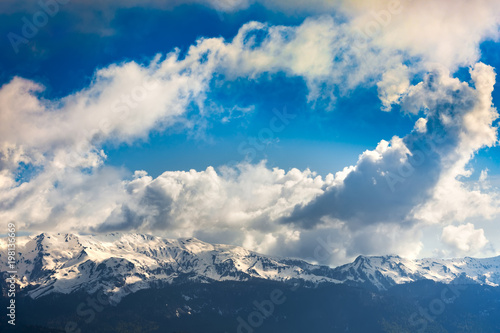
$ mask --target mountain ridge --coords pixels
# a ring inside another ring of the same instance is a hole
[[[112,233],[104,235],[88,235],[44,233],[38,235],[20,238],[17,247],[17,262],[20,288],[34,299],[52,293],[68,294],[80,290],[92,293],[102,290],[111,295],[111,299],[118,303],[124,296],[140,290],[168,284],[196,282],[209,283],[215,281],[248,281],[252,279],[260,279],[283,282],[298,280],[314,286],[324,283],[344,284],[379,291],[388,289],[395,285],[409,283],[421,280],[430,280],[449,284],[454,282],[483,284],[491,286],[500,286],[500,257],[477,259],[468,257],[452,259],[419,259],[411,260],[394,255],[382,256],[358,256],[353,262],[333,268],[327,266],[315,265],[299,259],[273,257],[250,251],[238,246],[206,243],[195,238],[168,239],[155,236],[139,234]],[[6,255],[6,242],[0,241],[0,259]],[[9,270],[4,267],[0,272]]]

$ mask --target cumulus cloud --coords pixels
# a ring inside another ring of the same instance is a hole
[[[483,229],[475,229],[474,225],[470,223],[457,226],[451,225],[444,227],[442,232],[441,239],[442,242],[452,249],[453,253],[458,254],[475,254],[484,247],[485,247],[488,242]]]
[[[325,222],[326,217],[349,222],[349,228],[356,229],[372,224],[382,223],[413,224],[421,219],[433,223],[442,221],[445,216],[461,213],[463,219],[475,215],[489,216],[498,210],[498,205],[492,204],[492,197],[479,191],[473,192],[467,190],[457,177],[471,175],[466,166],[476,151],[482,147],[495,145],[497,138],[497,128],[492,124],[499,114],[492,105],[491,95],[495,79],[495,73],[491,67],[478,63],[471,72],[474,87],[449,76],[449,73],[443,72],[428,75],[424,81],[412,87],[401,103],[404,109],[416,113],[425,109],[426,116],[425,121],[418,120],[416,129],[404,138],[394,137],[390,142],[381,141],[375,150],[364,152],[360,157],[357,164],[345,178],[341,186],[332,186],[322,194],[306,205],[296,207],[291,215],[283,219],[283,223],[293,223],[308,229]]]
[[[171,237],[193,236],[214,242],[238,244],[264,253],[285,254],[284,248],[288,249],[291,255],[295,254],[294,248],[298,243],[305,249],[316,246],[314,238],[309,237],[310,245],[301,240],[301,231],[276,223],[277,219],[298,204],[306,203],[322,192],[324,187],[340,181],[332,175],[323,178],[308,170],[304,171],[293,169],[287,172],[277,168],[270,170],[262,163],[257,165],[242,164],[233,168],[225,167],[218,171],[210,167],[203,171],[172,171],[153,178],[143,171],[136,171],[130,180],[127,175],[110,168],[102,167],[89,174],[71,169],[67,170],[60,182],[55,184],[50,174],[42,173],[32,180],[2,193],[0,216],[4,221],[15,221],[20,229],[34,232],[52,230],[75,232],[109,232],[113,231],[155,233]]]
[[[176,231],[179,235],[196,233],[197,229],[209,233],[211,229],[219,230],[224,229],[257,230],[263,232],[275,229],[271,223],[296,204],[306,202],[321,192],[325,184],[334,182],[333,175],[324,179],[308,170],[302,172],[296,169],[286,172],[280,169],[269,170],[261,163],[257,165],[242,164],[235,168],[224,167],[218,173],[211,167],[199,172],[192,170],[188,172],[181,171],[167,172],[154,179],[143,172],[136,172],[134,178],[124,184],[124,190],[128,198],[111,213],[110,219],[96,227],[97,231],[120,230],[163,230]]]

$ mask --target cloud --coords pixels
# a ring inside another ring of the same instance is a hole
[[[483,0],[471,2],[464,0],[453,1],[449,0],[436,2],[431,0],[417,1],[381,1],[361,1],[347,2],[343,5],[355,16],[354,21],[362,30],[369,31],[370,27],[379,22],[379,31],[376,38],[384,46],[409,51],[412,55],[424,57],[424,61],[438,63],[445,66],[467,65],[477,61],[479,56],[478,44],[486,38],[498,38],[498,27],[500,7],[495,1]]]
[[[344,94],[364,83],[374,84],[376,79],[393,66],[400,66],[401,57],[393,57],[380,49],[373,49],[366,43],[352,47],[351,42],[353,37],[349,28],[330,17],[310,18],[297,27],[275,26],[254,22],[243,25],[232,41],[228,42],[221,38],[201,38],[183,55],[176,49],[165,56],[157,55],[145,66],[132,61],[113,65],[97,70],[90,86],[58,100],[47,100],[43,98],[44,87],[35,82],[16,77],[0,89],[1,113],[0,140],[18,148],[24,147],[24,158],[36,151],[46,158],[45,153],[58,151],[62,147],[69,147],[73,150],[89,151],[107,140],[129,143],[147,136],[151,130],[161,130],[179,121],[185,121],[184,115],[186,108],[192,104],[203,110],[207,93],[213,80],[229,80],[240,77],[256,79],[266,75],[284,72],[290,75],[304,78],[310,88],[310,101],[322,99],[324,94],[333,99],[336,94]]]
[[[124,183],[125,198],[113,211],[108,219],[87,231],[94,232],[125,231],[162,233],[174,237],[190,235],[213,242],[239,244],[256,251],[278,255],[303,257],[324,264],[339,263],[362,252],[379,254],[396,253],[407,256],[416,256],[422,246],[418,230],[385,225],[371,226],[353,233],[342,221],[333,221],[319,228],[303,229],[279,223],[280,217],[289,213],[296,205],[310,202],[315,197],[324,193],[324,189],[342,184],[343,172],[323,178],[308,170],[304,171],[293,169],[288,172],[278,168],[268,169],[263,162],[257,165],[241,164],[233,168],[225,167],[218,171],[210,167],[203,171],[167,172],[154,179],[143,172],[136,172],[134,179]]]
[[[309,98],[312,103],[323,100],[330,104],[336,96],[344,94],[364,83],[374,84],[374,80],[402,60],[399,56],[394,57],[380,49],[373,49],[366,43],[352,46],[352,34],[348,26],[336,22],[333,18],[326,16],[308,20],[296,27],[274,26],[253,22],[244,25],[232,41],[227,42],[221,38],[200,38],[183,56],[178,49],[164,56],[158,55],[146,64],[139,64],[133,61],[116,64],[97,70],[89,86],[65,97],[55,100],[43,99],[44,87],[36,82],[16,77],[0,88],[0,143],[2,174],[13,177],[20,163],[36,166],[45,172],[63,173],[66,167],[86,169],[95,169],[102,165],[107,155],[100,148],[104,142],[129,143],[146,138],[151,131],[161,131],[168,127],[181,124],[189,128],[196,125],[186,117],[186,109],[194,107],[200,110],[201,120],[208,115],[211,108],[205,101],[214,81],[246,77],[256,80],[262,76],[281,72],[304,78],[310,90]]]
[[[112,212],[111,219],[96,227],[97,232],[117,229],[136,230],[166,230],[183,234],[192,234],[198,230],[233,228],[266,232],[275,228],[271,223],[296,204],[306,202],[319,193],[325,184],[333,181],[332,175],[325,180],[307,170],[302,172],[296,169],[286,172],[280,169],[268,170],[263,163],[256,165],[241,164],[236,168],[224,168],[218,173],[211,167],[199,172],[192,170],[188,172],[180,171],[166,172],[154,180],[144,172],[136,172],[134,179],[123,185],[128,198]],[[118,221],[118,226],[112,223]]]
[[[427,63],[437,63],[449,67],[470,65],[477,62],[480,54],[478,44],[486,38],[498,38],[498,25],[500,14],[500,6],[496,0],[479,0],[475,1],[459,0],[445,0],[437,2],[432,0],[413,1],[409,0],[314,0],[305,2],[298,0],[155,0],[141,1],[137,0],[117,1],[71,0],[70,2],[58,0],[62,10],[74,13],[80,19],[85,18],[89,19],[82,28],[96,33],[95,26],[103,25],[103,20],[110,27],[117,11],[129,8],[150,8],[158,10],[170,10],[181,5],[200,4],[221,12],[232,13],[245,10],[254,4],[258,4],[269,10],[282,12],[291,15],[302,17],[325,15],[337,17],[344,22],[349,22],[349,26],[358,33],[356,40],[373,39],[375,45],[381,48],[406,52],[414,57],[420,57]],[[31,14],[42,9],[37,1],[20,2],[12,0],[7,0],[0,3],[0,8],[3,13],[24,13]],[[56,0],[45,0],[44,2],[57,3]],[[110,31],[109,27],[102,27],[102,31]],[[94,16],[98,16],[102,20],[95,20]]]
[[[379,48],[368,40],[357,41],[357,32],[348,24],[344,24],[329,15],[307,19],[300,25],[296,27],[280,26],[270,26],[264,23],[252,22],[243,25],[232,42],[225,47],[213,47],[213,40],[205,40],[197,46],[201,49],[217,49],[227,79],[242,76],[258,79],[263,76],[276,73],[283,72],[291,76],[304,78],[309,90],[308,100],[314,105],[319,102],[323,102],[322,106],[332,109],[337,96],[346,96],[353,90],[361,85],[371,86],[376,84],[383,74],[393,68],[399,68],[404,59],[401,55],[389,50]]]
[[[348,226],[354,230],[373,224],[381,223],[412,224],[422,220],[434,223],[441,222],[446,215],[455,213],[459,210],[464,218],[476,215],[489,216],[498,210],[491,197],[479,191],[467,191],[458,178],[471,175],[466,166],[476,151],[483,147],[495,145],[497,138],[497,128],[492,124],[499,116],[492,104],[491,95],[495,81],[495,73],[491,67],[478,63],[471,72],[474,87],[451,77],[445,71],[428,75],[424,81],[410,88],[409,92],[401,102],[403,108],[409,112],[417,113],[421,110],[425,110],[426,116],[425,121],[418,120],[415,130],[403,138],[393,137],[391,141],[381,141],[375,150],[364,152],[360,157],[356,166],[347,174],[341,186],[332,186],[322,194],[306,205],[296,207],[290,216],[283,218],[283,223],[293,223],[304,228],[312,228],[319,224],[325,223],[325,218],[331,218],[349,222]],[[481,202],[480,207],[492,207],[486,210],[476,209]],[[450,205],[461,195],[464,199]]]
[[[455,253],[464,254],[475,254],[484,247],[485,247],[488,242],[483,229],[475,229],[474,225],[468,222],[467,224],[458,226],[451,225],[444,227],[441,237],[441,241],[452,249]]]
[[[158,10],[168,10],[181,5],[199,3],[224,12],[244,10],[254,3],[259,3],[268,9],[303,15],[304,21],[299,27],[270,26],[262,23],[252,22],[242,27],[233,43],[225,45],[219,39],[207,39],[194,48],[219,52],[220,60],[228,65],[228,72],[256,77],[264,73],[283,71],[291,75],[304,77],[310,89],[310,100],[314,102],[323,99],[333,107],[332,101],[339,95],[345,94],[361,84],[378,84],[379,93],[385,109],[389,111],[391,103],[396,103],[405,92],[413,75],[433,70],[438,66],[443,66],[453,72],[460,66],[470,66],[478,61],[480,54],[479,45],[484,39],[497,39],[500,7],[495,0],[468,1],[464,0],[435,2],[431,0],[419,1],[402,0],[354,1],[342,1],[318,0],[308,2],[275,0],[203,0],[97,1],[87,1],[75,0],[61,7],[75,15],[79,19],[97,16],[86,12],[93,11],[100,13],[99,17],[108,17],[110,22],[120,9],[138,7],[149,7]],[[42,10],[38,3],[22,3],[5,1],[1,4],[4,13],[24,11],[30,13]],[[100,23],[93,21],[85,24],[93,33]],[[103,32],[108,33],[112,28],[102,27]]]
[[[394,68],[384,73],[381,80],[377,83],[377,86],[380,99],[383,105],[383,111],[391,111],[392,104],[399,104],[402,97],[408,90],[410,86],[409,76],[408,71],[408,67],[404,65],[399,65]]]
[[[59,100],[50,101],[36,95],[44,89],[39,84],[17,77],[0,89],[0,101],[2,105],[0,116],[0,140],[5,144],[21,149],[24,153],[19,155],[18,159],[29,158],[37,163],[42,159],[52,159],[54,166],[68,163],[60,160],[62,152],[69,154],[76,151],[88,157],[84,161],[75,161],[75,166],[91,167],[98,162],[91,159],[101,160],[92,151],[106,140],[113,140],[117,142],[129,142],[146,137],[151,129],[156,128],[161,129],[175,122],[177,117],[185,112],[186,107],[206,90],[206,85],[211,76],[208,63],[201,67],[189,66],[189,73],[183,72],[184,68],[190,59],[178,62],[176,53],[171,53],[160,65],[157,58],[147,67],[143,67],[133,62],[113,66],[97,71],[91,86]]]

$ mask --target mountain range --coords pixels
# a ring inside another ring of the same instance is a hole
[[[112,299],[117,302],[128,294],[160,284],[174,284],[186,282],[243,281],[258,279],[284,282],[297,280],[314,285],[328,283],[362,286],[372,290],[386,290],[395,285],[424,280],[446,283],[458,282],[495,286],[500,285],[500,257],[481,259],[467,258],[453,259],[407,259],[396,256],[358,257],[354,262],[335,268],[311,264],[301,260],[268,256],[256,253],[237,246],[212,244],[193,238],[171,240],[147,235],[114,233],[103,235],[43,234],[19,239],[17,247],[17,263],[20,288],[29,290],[28,295],[34,299],[50,293],[60,293],[67,294],[81,290],[91,293],[102,290],[112,295]],[[6,243],[0,243],[0,260],[6,264]]]
[[[146,332],[191,333],[318,332],[373,332],[377,333],[428,332],[500,332],[500,257],[481,259],[467,258],[451,259],[407,259],[396,256],[359,256],[353,262],[335,268],[312,264],[302,260],[263,255],[237,246],[212,244],[194,238],[168,239],[148,235],[113,233],[104,235],[44,234],[18,238],[16,246],[17,268],[19,278],[16,299],[19,320],[25,326],[18,332]],[[2,307],[8,304],[6,277],[8,269],[1,265],[3,295],[0,301]],[[0,262],[5,266],[7,243],[0,240]],[[0,331],[7,327],[0,321]],[[94,303],[104,297],[105,303]]]

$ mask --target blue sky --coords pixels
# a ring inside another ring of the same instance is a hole
[[[218,166],[246,157],[238,153],[238,145],[248,137],[257,137],[260,130],[265,127],[272,117],[272,110],[285,108],[300,117],[275,136],[278,141],[266,142],[266,147],[258,152],[255,161],[266,159],[270,165],[287,169],[295,167],[302,169],[309,168],[323,175],[340,170],[345,166],[354,164],[362,151],[373,148],[382,138],[389,139],[394,135],[403,135],[413,127],[414,118],[402,116],[396,111],[385,114],[377,112],[381,107],[376,88],[360,88],[339,100],[333,113],[322,104],[314,108],[307,101],[307,88],[303,80],[279,74],[274,78],[254,81],[238,80],[213,91],[213,97],[218,104],[228,107],[235,105],[252,106],[253,110],[244,116],[225,124],[211,123],[200,138],[193,134],[182,132],[152,133],[148,139],[133,144],[109,145],[106,150],[110,165],[122,166],[131,170],[143,169],[156,176],[167,170],[205,169],[209,165]],[[139,8],[118,10],[110,23],[103,23],[103,28],[115,31],[109,36],[78,31],[74,26],[75,16],[62,13],[49,22],[28,45],[22,45],[19,54],[15,54],[7,39],[3,39],[2,48],[8,51],[1,54],[1,84],[5,83],[16,75],[42,82],[47,87],[44,98],[57,98],[79,90],[88,85],[96,69],[115,63],[132,60],[146,62],[156,53],[167,53],[178,47],[183,53],[200,37],[223,37],[231,41],[243,24],[254,20],[275,24],[298,25],[306,18],[299,15],[290,17],[255,5],[241,12],[228,14],[200,5],[184,5],[168,11]],[[5,35],[18,25],[20,31],[25,13],[14,15],[5,15],[10,24],[4,24],[1,34]],[[32,52],[31,46],[41,48],[40,52]]]
[[[273,109],[285,107],[301,117],[276,136],[279,142],[267,143],[265,149],[259,150],[255,160],[266,159],[270,165],[287,169],[295,167],[302,169],[307,168],[324,175],[354,164],[360,153],[375,146],[381,138],[388,140],[394,135],[403,135],[413,128],[414,117],[401,115],[397,110],[387,113],[379,113],[381,106],[375,87],[362,87],[339,100],[333,113],[322,106],[313,108],[306,100],[307,88],[301,79],[280,75],[270,80],[232,82],[214,92],[218,103],[229,107],[237,103],[256,107],[249,115],[226,124],[210,124],[201,139],[187,133],[152,133],[149,139],[131,144],[111,145],[106,149],[109,164],[134,170],[143,169],[156,176],[167,170],[205,169],[209,165],[218,166],[243,158],[238,153],[238,145],[248,137],[256,137],[269,120]],[[179,47],[184,53],[199,37],[222,37],[231,40],[243,24],[253,20],[278,25],[299,25],[307,16],[285,14],[269,10],[257,4],[243,11],[230,14],[200,5],[184,5],[165,11],[146,8],[119,9],[110,22],[102,22],[101,30],[114,30],[107,36],[101,36],[98,31],[87,32],[75,27],[75,21],[83,19],[74,14],[62,12],[47,24],[28,45],[22,45],[19,54],[15,53],[7,39],[2,39],[2,45],[0,83],[4,84],[16,75],[42,82],[47,87],[43,97],[57,98],[79,90],[88,85],[96,69],[129,60],[146,62],[155,54],[168,52]],[[495,148],[479,152],[473,163],[478,170],[486,168],[500,174],[500,168],[491,157],[499,151]],[[497,44],[487,41],[481,45],[481,61],[493,65],[500,64]],[[22,29],[23,17],[30,13],[21,12],[14,15],[4,15],[1,34]],[[495,88],[494,101],[500,96]],[[39,52],[32,52],[31,47],[40,48]]]
[[[483,103],[491,96],[493,105],[499,104],[500,90],[492,72],[500,67],[496,5],[486,1],[457,8],[448,0],[435,7],[424,29],[417,13],[426,12],[431,3],[413,4],[400,0],[394,12],[390,1],[359,1],[358,7],[347,2],[314,0],[307,8],[299,1],[149,1],[147,4],[111,2],[105,6],[98,1],[59,3],[57,10],[27,43],[12,47],[9,32],[22,36],[23,18],[29,21],[41,11],[39,3],[21,5],[8,1],[0,7],[0,113],[4,123],[0,166],[4,204],[1,217],[21,224],[29,233],[54,229],[73,232],[162,232],[167,237],[195,236],[210,241],[233,243],[266,253],[309,258],[319,236],[326,233],[334,235],[336,251],[326,264],[343,262],[358,254],[395,253],[409,256],[497,255],[496,221],[498,221],[499,147],[496,132],[498,121],[495,109]],[[401,168],[418,152],[418,145],[431,143],[438,135],[454,144],[434,147],[423,165],[414,166],[410,176],[403,176],[401,189],[380,187],[391,172],[401,175]],[[140,80],[156,80],[161,87],[152,89],[136,107],[127,108],[123,120],[116,111],[118,101],[143,86]],[[202,203],[208,205],[205,214],[190,212]],[[292,116],[274,126],[278,113]],[[109,130],[94,131],[103,125],[100,116],[110,124]],[[368,39],[359,42],[355,34],[363,30]],[[456,192],[456,199],[442,193]]]

